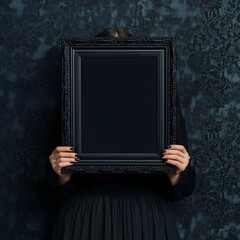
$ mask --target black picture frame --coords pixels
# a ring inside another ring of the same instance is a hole
[[[79,161],[71,166],[62,169],[62,173],[175,173],[176,168],[165,163],[162,159],[162,150],[171,144],[175,143],[176,137],[176,52],[175,40],[171,38],[81,38],[77,39],[62,39],[63,59],[62,106],[62,145],[74,147],[79,156]]]

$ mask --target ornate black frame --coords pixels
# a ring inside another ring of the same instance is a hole
[[[126,154],[109,153],[105,154],[93,154],[87,153],[83,154],[79,153],[80,160],[73,165],[62,169],[62,173],[175,173],[176,168],[165,163],[161,157],[161,152],[163,148],[175,142],[176,138],[176,81],[175,77],[176,71],[176,63],[175,40],[170,38],[81,38],[76,40],[62,39],[63,55],[63,71],[62,94],[62,144],[68,146],[73,146],[77,149],[79,148],[74,145],[77,134],[81,134],[81,129],[76,129],[76,123],[77,121],[75,112],[76,96],[76,89],[74,89],[77,74],[79,74],[79,69],[76,69],[76,56],[80,56],[83,51],[85,55],[87,51],[91,52],[102,50],[122,53],[124,51],[139,51],[147,54],[151,53],[161,54],[162,59],[161,68],[165,70],[162,78],[158,77],[159,84],[164,88],[164,97],[160,99],[159,107],[157,115],[160,123],[159,128],[165,133],[160,135],[160,131],[158,131],[158,138],[161,139],[161,146],[156,153],[148,154],[144,153]]]

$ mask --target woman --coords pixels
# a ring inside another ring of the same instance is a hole
[[[179,238],[174,217],[170,209],[169,201],[173,201],[180,200],[192,193],[195,183],[195,173],[189,164],[190,157],[186,149],[187,145],[187,141],[186,130],[179,103],[177,103],[177,144],[172,144],[168,148],[163,150],[163,158],[167,163],[177,167],[176,174],[160,175],[137,175],[131,174],[127,175],[106,175],[68,174],[61,174],[61,168],[72,165],[77,159],[77,155],[71,146],[62,146],[56,147],[49,158],[52,167],[55,173],[55,183],[52,184],[59,201],[64,201],[64,205],[61,210],[55,225],[53,233],[53,239],[65,239],[98,240],[96,239],[109,240],[133,239],[139,240],[144,239],[148,240],[159,239],[175,240]],[[132,36],[127,30],[116,28],[108,28],[98,34],[97,37],[115,37]]]

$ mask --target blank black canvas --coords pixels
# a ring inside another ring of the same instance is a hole
[[[157,57],[153,56],[148,57],[130,56],[125,57],[103,56],[96,57],[81,57],[81,92],[79,98],[82,101],[81,108],[76,111],[81,113],[81,122],[82,140],[81,153],[155,153],[157,150],[157,76],[159,69],[157,69]]]

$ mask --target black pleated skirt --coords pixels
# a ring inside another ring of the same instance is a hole
[[[66,203],[61,210],[57,219],[53,232],[53,239],[56,240],[175,240],[179,239],[174,216],[168,203],[161,198],[158,193],[145,188],[133,186],[100,186],[93,187],[78,194]]]

